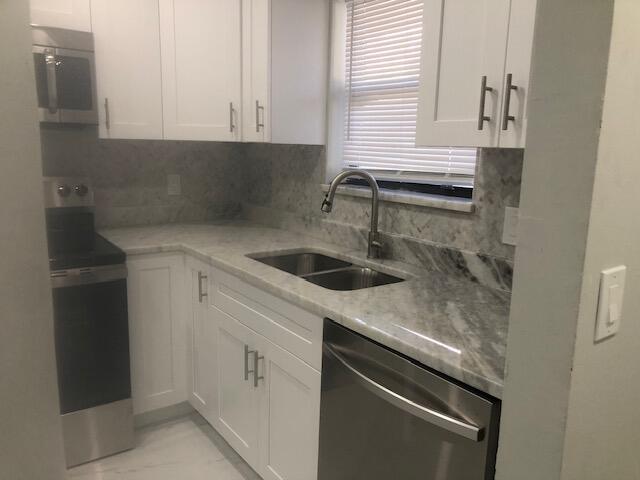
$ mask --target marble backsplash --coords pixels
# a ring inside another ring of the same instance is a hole
[[[474,213],[466,213],[388,202],[381,202],[379,225],[387,257],[444,272],[459,273],[496,288],[510,291],[512,278],[514,247],[501,242],[505,206],[519,207],[523,150],[484,149],[478,163],[474,193]],[[320,212],[320,206],[324,193],[321,186],[325,181],[325,151],[323,147],[305,146],[248,144],[244,148],[248,188],[243,214],[247,219],[306,233],[324,240],[360,249],[366,248],[370,216],[370,199],[338,195],[330,216]]]
[[[321,186],[325,181],[325,147],[314,146],[142,140],[100,140],[94,127],[43,126],[41,132],[44,176],[86,176],[91,179],[96,197],[96,224],[100,228],[171,223],[198,223],[240,216],[259,223],[308,234],[322,240],[361,250],[365,250],[370,219],[370,199],[338,195],[333,212],[328,216],[319,210],[324,193]],[[505,206],[518,207],[523,152],[518,150],[485,149],[478,164],[474,197],[475,212],[467,213],[382,201],[380,211],[380,229],[387,257],[443,272],[459,273],[493,287],[510,291],[514,248],[501,242]],[[178,197],[167,194],[167,174],[180,174],[182,191]]]
[[[96,204],[96,223],[99,228],[151,224],[187,222],[202,222],[238,216],[243,198],[244,185],[237,160],[241,155],[240,144],[228,143],[143,140],[99,140],[95,127],[41,125],[41,136],[44,176],[85,176],[90,178],[94,188]],[[170,196],[167,192],[167,174],[179,174],[181,178],[181,196]]]

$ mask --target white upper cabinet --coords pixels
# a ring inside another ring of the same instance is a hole
[[[165,139],[235,141],[241,138],[241,0],[160,0],[160,32],[162,55],[162,91],[164,123],[164,135]]]
[[[526,94],[528,90],[529,70],[536,2],[532,0],[426,0],[424,6],[422,62],[416,141],[418,146],[431,146],[524,147],[524,127]],[[518,88],[508,88],[507,79],[508,73],[513,86]]]
[[[36,25],[91,32],[92,30],[90,0],[30,0],[31,14],[31,23]]]
[[[242,95],[243,107],[242,116],[243,122],[242,139],[246,142],[268,142],[271,138],[271,96],[270,92],[271,66],[271,44],[270,40],[271,10],[271,0],[242,0],[242,58],[243,84]]]
[[[98,97],[100,121],[99,131],[101,138],[163,139],[162,120],[162,82],[161,75],[158,0],[92,0],[91,7],[95,42]]]
[[[330,2],[323,0],[242,0],[243,32],[243,140],[249,142],[265,142],[289,144],[324,144],[326,140],[326,112],[329,38]]]
[[[509,148],[524,147],[526,142],[527,110],[527,102],[529,91],[529,83],[535,21],[536,1],[532,0],[511,0],[511,7],[509,35],[505,68],[505,82],[503,99],[500,137],[499,146]],[[508,80],[511,81],[510,95],[507,95]]]

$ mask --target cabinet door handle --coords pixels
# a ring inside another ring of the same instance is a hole
[[[230,133],[234,133],[235,130],[234,117],[235,110],[233,106],[233,102],[230,102],[229,117],[230,129]]]
[[[201,272],[199,270],[198,275],[198,285],[199,303],[202,303],[203,298],[208,297],[208,292],[204,291],[203,292],[202,284],[202,280],[206,280],[208,277]]]
[[[57,82],[57,71],[56,73],[57,60],[53,50],[46,49],[44,53],[45,57],[48,96],[49,102],[48,109],[51,114],[57,113],[58,109]]]
[[[248,358],[250,354],[257,354],[257,352],[250,349],[248,345],[244,345],[244,381],[248,381],[250,373],[254,373],[254,370],[250,370],[249,367],[249,358]]]
[[[513,84],[513,76],[511,73],[507,75],[505,92],[503,117],[502,128],[504,131],[508,130],[509,121],[516,121],[515,116],[511,115],[510,114],[511,93],[518,90],[517,86]]]
[[[260,111],[262,111],[264,118],[264,106],[260,106],[259,102],[260,101],[256,100],[256,113],[255,111],[256,117],[256,132],[259,133],[261,127],[264,128],[264,121],[262,124],[260,121]]]
[[[110,128],[110,118],[109,99],[105,98],[104,104],[105,112],[105,125],[107,130],[111,129]]]
[[[483,76],[481,82],[481,88],[480,101],[478,121],[478,130],[482,131],[484,128],[484,122],[491,122],[491,117],[485,115],[486,100],[486,96],[487,92],[493,92],[493,88],[487,86],[487,76]]]
[[[254,388],[257,388],[259,385],[259,380],[265,379],[264,378],[264,376],[259,375],[259,361],[264,359],[264,356],[260,356],[258,351],[254,351],[254,367],[253,371],[254,381]]]

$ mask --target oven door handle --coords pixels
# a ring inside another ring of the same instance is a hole
[[[58,61],[54,49],[46,49],[44,52],[46,70],[48,99],[49,103],[48,107],[49,113],[56,114],[58,110],[57,81],[57,67]]]
[[[349,375],[360,385],[375,395],[387,402],[399,408],[407,413],[439,427],[473,441],[478,442],[481,440],[484,429],[431,409],[426,407],[406,398],[376,382],[365,375],[354,367],[341,355],[333,348],[329,344],[325,343],[324,350],[344,367]]]
[[[125,279],[127,278],[127,268],[125,264],[114,265],[54,271],[50,274],[52,288],[62,288],[103,283]]]

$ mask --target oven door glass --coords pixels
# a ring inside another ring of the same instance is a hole
[[[53,289],[56,352],[61,413],[64,414],[131,397],[128,320],[127,305],[126,278],[119,280]]]

